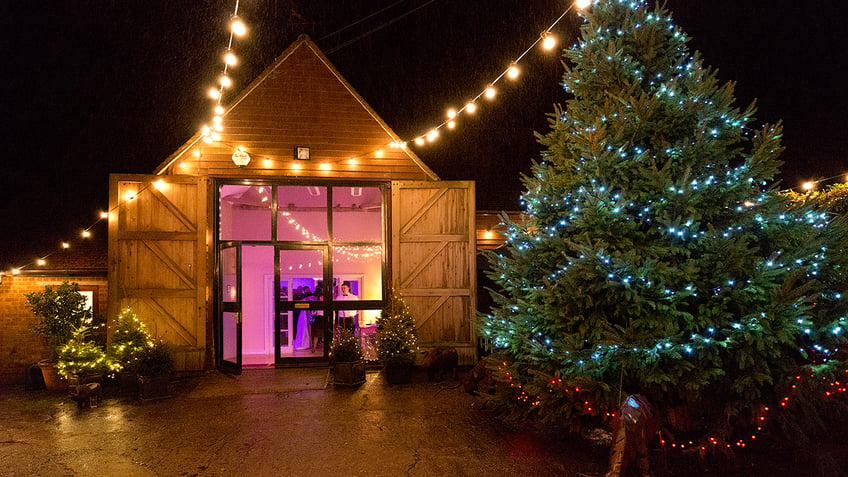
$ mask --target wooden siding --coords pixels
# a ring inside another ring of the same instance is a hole
[[[207,224],[206,181],[187,177],[168,177],[161,188],[155,184],[162,177],[147,175],[111,175],[110,182],[109,252],[109,316],[113,321],[122,309],[131,306],[153,333],[174,345],[177,369],[182,371],[204,369],[208,344],[206,329],[207,320],[206,283],[208,279],[206,243]],[[110,331],[115,330],[110,322]]]
[[[303,36],[283,53],[274,64],[242,91],[224,113],[219,141],[205,144],[200,135],[195,136],[159,167],[156,173],[225,177],[260,177],[279,176],[353,179],[360,180],[438,180],[437,176],[409,149],[388,146],[400,139],[350,86],[308,37]],[[237,168],[230,158],[237,147],[241,147],[251,155],[251,162],[245,168]],[[296,145],[310,147],[311,161],[295,160],[293,156]]]
[[[460,364],[469,365],[476,363],[476,343],[475,320],[476,311],[475,198],[474,183],[461,181],[439,182],[393,182],[392,187],[392,257],[393,285],[403,296],[414,316],[419,333],[419,344],[424,349],[438,345],[448,345],[456,347],[460,355]]]

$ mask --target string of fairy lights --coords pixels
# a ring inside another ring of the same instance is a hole
[[[476,114],[481,97],[487,100],[494,99],[498,93],[496,86],[505,78],[513,80],[521,75],[519,64],[539,43],[545,51],[553,50],[559,42],[552,31],[573,8],[584,9],[591,5],[592,0],[576,0],[518,56],[495,78],[481,91],[474,95],[460,109],[452,108],[447,110],[445,119],[410,140],[401,140],[388,143],[384,147],[395,149],[406,149],[411,141],[418,146],[424,146],[435,142],[443,129],[455,130],[460,116]],[[211,123],[202,127],[202,135],[204,142],[220,141],[220,133],[223,129],[223,100],[226,92],[233,84],[229,71],[239,63],[234,48],[234,39],[244,37],[247,32],[247,26],[239,16],[239,0],[236,0],[229,22],[229,34],[226,47],[222,55],[223,67],[216,86],[209,89],[209,95],[214,101],[213,114]],[[119,201],[113,209],[100,212],[97,220],[81,231],[81,239],[89,239],[92,235],[92,230],[100,221],[108,219],[110,213],[134,197],[129,197]],[[805,183],[801,185],[787,190],[802,189],[806,191],[813,190],[817,185],[843,178],[848,182],[848,175],[839,175]],[[33,262],[11,269],[13,275],[30,266],[45,266],[48,258],[57,251],[42,255]],[[346,159],[355,164],[360,158],[371,156],[381,157],[384,153],[384,148],[380,148]],[[61,241],[59,251],[71,248],[71,241]],[[139,190],[136,194],[140,194],[151,185],[161,188],[164,182],[158,181]],[[241,146],[229,145],[235,151]]]
[[[382,157],[385,148],[396,149],[407,149],[411,143],[421,148],[434,143],[445,130],[456,130],[462,116],[470,116],[476,113],[481,100],[493,100],[498,94],[497,87],[502,80],[516,80],[521,74],[520,63],[538,44],[546,51],[552,51],[559,42],[552,31],[567,14],[575,8],[584,9],[591,5],[592,0],[576,0],[519,55],[509,62],[507,67],[480,91],[470,97],[461,107],[447,109],[444,120],[408,140],[400,140],[385,144],[383,148],[370,151],[346,159],[354,163],[361,158],[372,156]],[[223,130],[224,99],[226,91],[234,85],[229,72],[239,63],[234,48],[235,39],[243,37],[248,29],[239,15],[239,0],[236,0],[229,24],[229,35],[223,55],[223,67],[216,86],[209,89],[208,94],[214,101],[212,121],[201,129],[203,141],[207,143],[216,142],[237,150],[241,147],[220,143],[220,134]],[[93,227],[102,221],[109,220],[113,212],[152,187],[162,191],[168,185],[164,179],[144,184],[118,199],[116,205],[107,211],[101,211],[94,222],[80,232],[80,239],[91,239]],[[645,353],[680,352],[691,354],[695,345],[708,346],[712,339],[709,335],[716,330],[709,331],[703,336],[692,336],[690,343],[657,343],[655,348],[640,350]],[[59,251],[71,248],[71,241],[62,241],[58,250],[43,255],[31,263],[11,269],[11,273],[16,276],[22,270],[34,265],[39,267],[46,266],[48,258]],[[540,396],[530,395],[518,384],[513,382],[505,363],[500,369],[512,387],[519,388],[518,399],[533,404],[539,402]],[[739,447],[745,447],[749,441],[755,439],[762,429],[770,410],[767,406],[762,406],[756,429],[748,440],[740,439],[733,444]],[[804,183],[787,191],[798,189],[810,191],[820,184],[843,179],[848,183],[848,175],[841,174],[834,176]],[[839,380],[821,377],[831,388],[827,395],[848,392],[848,378]],[[618,273],[610,263],[609,257],[593,257],[610,267],[610,278],[618,278],[624,285],[631,286],[632,276]],[[349,250],[354,259],[369,259],[383,252],[378,247],[365,249]],[[580,387],[567,388],[558,377],[550,382],[551,390],[558,389],[564,392],[580,393]],[[684,238],[698,236],[685,230],[693,225],[688,223],[683,227],[665,230],[670,234]],[[649,213],[653,204],[622,204],[619,209],[632,212],[637,208]],[[703,449],[705,444],[692,442],[672,443],[663,438],[662,444],[675,448],[699,446]],[[593,351],[591,359],[596,359],[604,353],[621,351],[616,349],[603,349],[599,347]],[[292,220],[290,224],[308,238],[314,235]],[[807,216],[790,218],[816,223],[824,218]],[[720,442],[716,437],[708,437],[707,442],[717,446],[721,444],[730,447],[731,443]],[[598,412],[589,401],[584,401],[585,412]],[[791,400],[788,393],[779,402],[780,407],[786,407]],[[702,184],[709,187],[715,178],[704,178]],[[841,322],[830,331],[840,333],[843,327]],[[788,266],[784,264],[769,262],[768,266]],[[748,325],[740,323],[734,329],[740,329]],[[727,283],[727,287],[734,287],[732,280]],[[698,293],[691,289],[683,293]],[[722,231],[726,235],[735,231]],[[745,209],[753,206],[745,203]],[[779,220],[790,220],[782,216]],[[0,270],[0,275],[7,274]]]
[[[702,451],[709,450],[708,446],[715,448],[731,448],[735,446],[739,448],[744,448],[761,434],[768,418],[776,410],[765,405],[761,405],[752,430],[749,436],[736,438],[731,442],[727,442],[715,436],[708,436],[702,441],[671,441],[669,436],[660,435],[660,445],[676,449],[698,448]],[[564,383],[561,377],[553,377],[548,383],[548,394],[558,392],[571,397],[576,401],[582,403],[583,412],[589,415],[601,416],[607,419],[615,418],[617,411],[606,411],[598,408],[588,397],[590,393],[588,389],[581,390],[581,386],[569,386]],[[516,399],[532,406],[539,406],[544,395],[530,393],[518,382],[513,377],[506,362],[499,362],[496,369],[502,376],[505,383],[514,390]],[[819,380],[830,390],[825,391],[826,398],[848,393],[848,369],[844,369],[842,378],[830,378],[825,376],[817,377],[813,372],[806,377],[799,375],[795,375],[795,381],[799,383],[802,379]],[[778,401],[779,408],[787,408],[793,400],[790,394],[798,388],[798,384],[792,384]]]

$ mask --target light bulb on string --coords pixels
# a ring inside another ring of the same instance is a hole
[[[517,65],[516,63],[512,63],[508,69],[506,74],[508,78],[513,80],[518,78],[520,74],[520,70]]]
[[[465,105],[465,106],[464,110],[468,113],[473,115],[476,111],[477,107],[475,103],[474,102],[470,102]]]
[[[433,142],[438,138],[439,134],[438,130],[434,128],[427,134],[427,139],[429,142]]]
[[[447,118],[452,119],[456,117],[457,113],[455,109],[451,108],[450,110],[449,108],[446,114],[447,114]]]
[[[84,238],[90,238],[91,236],[91,232],[88,230],[84,230],[81,232],[81,236]]]
[[[576,0],[576,5],[578,9],[584,9],[588,7],[592,4],[592,0]]]
[[[224,111],[224,107],[219,104],[214,109],[215,114],[219,116],[223,115]]]
[[[47,262],[46,261],[45,259],[41,258],[40,257],[37,261],[37,265],[40,266],[45,266]]]
[[[233,15],[231,22],[231,30],[234,35],[240,37],[246,35],[246,26],[242,20],[236,15]]]
[[[455,129],[456,125],[456,122],[453,120],[451,120],[446,123],[446,124],[449,129]]]
[[[415,143],[420,146],[425,144],[425,141],[423,137],[418,137],[415,139]]]
[[[231,67],[236,65],[238,61],[236,56],[231,49],[229,49],[225,52],[224,57],[224,61],[226,65]]]
[[[220,98],[221,97],[221,93],[219,89],[217,88],[210,88],[208,94],[210,98],[216,100]]]
[[[219,81],[222,87],[227,88],[228,88],[233,85],[232,84],[232,80],[225,74],[220,77]]]
[[[491,85],[486,88],[486,89],[484,94],[486,98],[491,100],[492,99],[496,96],[496,89]]]
[[[545,31],[542,35],[542,45],[543,49],[550,51],[556,46],[557,42],[557,38],[549,31]]]

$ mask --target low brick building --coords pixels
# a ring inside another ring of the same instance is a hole
[[[0,385],[11,384],[24,384],[26,376],[26,367],[50,355],[47,344],[43,337],[34,333],[31,328],[37,319],[27,305],[25,294],[42,291],[46,285],[58,285],[65,281],[78,283],[82,292],[90,297],[94,314],[102,314],[106,312],[107,289],[106,234],[104,229],[99,235],[100,240],[95,239],[82,241],[68,249],[57,252],[48,257],[44,266],[31,265],[22,269],[19,274],[7,273],[0,278]]]

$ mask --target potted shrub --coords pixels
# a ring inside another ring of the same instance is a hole
[[[365,363],[361,346],[358,339],[350,329],[340,327],[335,334],[330,349],[329,356],[331,360],[333,369],[333,380],[334,384],[353,386],[359,385],[365,382]]]
[[[121,312],[116,321],[108,353],[110,359],[114,364],[114,369],[119,372],[121,392],[125,394],[138,393],[138,363],[140,355],[145,349],[153,346],[154,342],[145,325],[131,308],[126,308]]]
[[[47,389],[67,389],[67,382],[58,373],[57,365],[59,348],[70,340],[77,329],[82,327],[91,325],[91,310],[86,305],[86,298],[80,293],[78,284],[65,282],[55,287],[48,284],[43,291],[30,293],[25,295],[29,307],[39,320],[33,326],[33,331],[44,336],[49,346],[50,354],[48,358],[39,362]]]
[[[144,347],[137,353],[136,370],[138,375],[139,397],[143,400],[158,399],[170,396],[169,387],[170,376],[174,368],[173,356],[167,344],[160,340],[155,340],[151,346]]]
[[[417,332],[413,318],[401,295],[393,289],[390,299],[381,311],[380,315],[377,320],[377,327],[376,331],[377,339],[376,345],[378,358],[385,367],[383,372],[388,383],[406,383],[411,382],[417,350]]]

